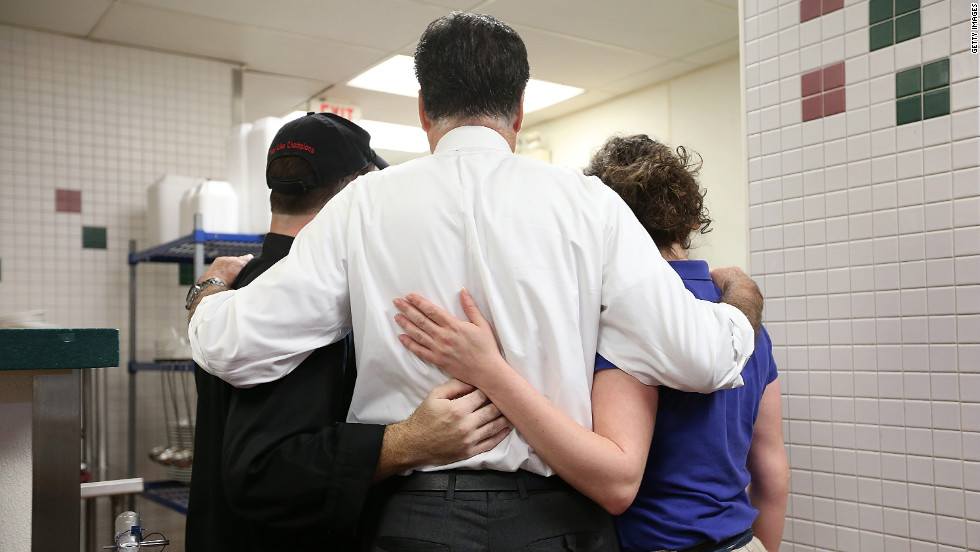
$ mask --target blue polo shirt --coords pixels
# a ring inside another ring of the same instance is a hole
[[[717,542],[742,533],[751,526],[758,513],[750,504],[746,489],[750,479],[746,461],[761,398],[767,385],[777,378],[777,369],[772,357],[770,337],[763,327],[758,337],[754,354],[748,361],[742,373],[745,386],[708,394],[686,393],[661,386],[655,430],[645,471],[636,499],[627,511],[615,519],[623,552],[686,548],[708,540]],[[721,293],[711,280],[708,264],[703,261],[673,261],[669,263],[681,277],[686,287],[699,299],[717,302]],[[615,368],[609,361],[597,355],[596,370]]]

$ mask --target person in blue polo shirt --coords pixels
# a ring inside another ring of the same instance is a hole
[[[784,525],[789,476],[782,431],[780,388],[768,333],[763,327],[758,334],[755,352],[742,371],[744,386],[708,394],[687,393],[660,387],[655,431],[640,488],[632,505],[615,520],[623,550],[685,550],[696,551],[735,550],[761,550],[758,541],[770,552],[778,550]],[[585,174],[596,175],[623,198],[654,240],[666,260],[681,277],[687,289],[700,299],[716,302],[720,295],[707,262],[686,257],[694,232],[706,233],[710,223],[697,178],[701,163],[681,146],[675,150],[644,135],[610,138],[594,156]],[[601,357],[597,359],[596,369],[616,368]]]

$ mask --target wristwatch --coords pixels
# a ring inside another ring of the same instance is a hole
[[[205,288],[215,285],[219,285],[225,287],[227,287],[225,283],[219,278],[210,278],[199,283],[195,283],[189,290],[186,297],[185,309],[190,310],[195,301],[203,291]]]

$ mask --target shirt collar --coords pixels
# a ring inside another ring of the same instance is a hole
[[[711,281],[710,269],[707,262],[703,260],[683,260],[679,261],[668,261],[670,265],[681,278],[685,280],[704,280]]]
[[[275,262],[285,257],[289,252],[294,238],[290,236],[270,232],[264,237],[262,248],[262,258]]]
[[[496,131],[487,127],[479,126],[462,126],[453,129],[446,133],[439,141],[433,153],[438,153],[455,150],[465,147],[471,147],[500,150],[512,153],[509,145],[505,139]]]

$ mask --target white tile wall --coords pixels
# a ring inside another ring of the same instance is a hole
[[[785,428],[792,474],[792,489],[783,547],[789,550],[975,550],[980,548],[980,294],[980,59],[968,51],[969,2],[961,0],[923,0],[921,37],[873,52],[868,52],[868,0],[847,0],[845,9],[798,25],[798,2],[780,3],[778,33],[780,116],[764,114],[767,105],[758,67],[746,66],[747,96],[761,100],[747,104],[750,191],[750,217],[752,224],[751,269],[767,296],[766,323],[771,332],[783,379]],[[951,61],[951,115],[896,127],[895,71],[948,57]],[[844,60],[847,108],[844,114],[800,123],[800,74]],[[753,40],[766,41],[766,32],[756,25]]]
[[[128,282],[129,239],[144,243],[145,188],[165,173],[224,178],[224,139],[231,125],[231,65],[97,43],[0,25],[0,233],[8,238],[0,242],[0,313],[43,309],[49,322],[62,327],[111,327],[120,329],[122,363],[129,359]],[[183,296],[176,265],[141,265],[138,269],[138,358],[151,359],[157,330],[184,326]],[[144,372],[139,377],[138,474],[150,480],[163,478],[163,470],[146,459],[147,449],[166,442],[158,379]],[[108,369],[110,478],[126,477],[127,374],[124,367]],[[166,534],[177,551],[183,549],[183,516],[141,500],[145,524]],[[81,190],[82,213],[55,212],[54,189]],[[81,226],[106,227],[107,249],[82,249]],[[109,516],[114,517],[105,504],[100,516]]]

